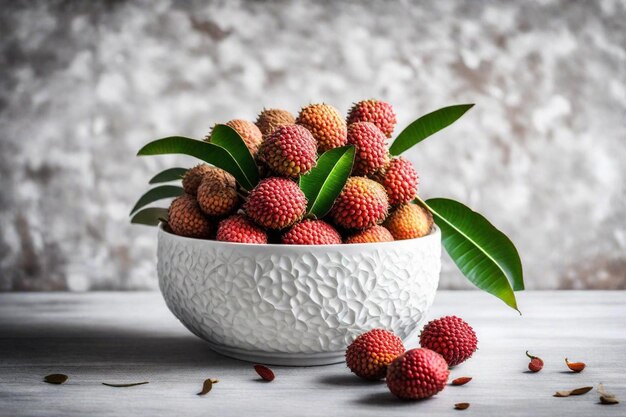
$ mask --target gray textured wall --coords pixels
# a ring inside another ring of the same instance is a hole
[[[213,123],[237,117],[252,119],[263,106],[281,106],[295,111],[310,102],[327,101],[345,112],[353,101],[377,96],[395,105],[401,127],[425,112],[453,103],[474,102],[478,105],[453,127],[421,144],[408,155],[420,170],[423,196],[448,196],[465,202],[491,219],[517,243],[524,261],[529,288],[626,288],[626,30],[624,1],[529,1],[517,2],[440,0],[436,2],[169,2],[2,2],[0,14],[0,284],[1,290],[68,289],[74,290],[155,288],[155,229],[128,225],[128,211],[152,174],[172,164],[191,163],[189,159],[169,157],[138,159],[133,155],[145,141],[172,134],[202,136]],[[443,287],[458,288],[469,286],[448,260],[444,266]]]

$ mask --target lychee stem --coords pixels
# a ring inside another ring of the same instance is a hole
[[[529,351],[526,351],[526,356],[527,356],[531,359],[538,359],[538,357],[534,356],[530,354],[529,355]]]

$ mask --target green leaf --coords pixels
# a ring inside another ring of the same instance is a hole
[[[254,158],[250,152],[244,141],[238,133],[238,132],[229,126],[222,124],[216,124],[212,130],[210,138],[210,142],[220,146],[227,150],[233,157],[250,183],[254,185],[258,184],[259,180],[259,172]]]
[[[251,183],[231,154],[224,148],[216,144],[179,136],[173,136],[156,140],[147,144],[138,152],[138,156],[172,154],[182,154],[192,156],[200,159],[222,169],[232,174],[242,187],[248,190],[252,189],[255,184]]]
[[[450,125],[462,116],[462,115],[475,105],[473,104],[464,104],[460,105],[455,105],[439,109],[423,116],[414,121],[401,132],[395,140],[389,150],[391,155],[397,156],[428,137]]]
[[[177,168],[173,168],[167,169],[155,175],[149,182],[149,184],[168,182],[174,181],[181,180],[187,171],[186,168],[175,167]]]
[[[133,208],[130,213],[131,215],[139,209],[153,202],[166,198],[177,197],[183,194],[184,192],[183,188],[179,186],[169,185],[163,185],[151,189],[142,196],[137,202]]]
[[[156,226],[160,223],[162,219],[167,219],[168,215],[168,209],[164,208],[151,207],[142,210],[136,213],[131,220],[131,223],[136,224],[140,224],[152,226]]]
[[[308,202],[307,210],[308,214],[312,214],[319,218],[323,217],[331,208],[335,200],[342,190],[351,172],[355,156],[355,148],[351,145],[347,146],[331,149],[320,156],[315,167],[308,174],[301,176],[299,184],[301,189],[307,198]]]
[[[441,229],[443,246],[464,275],[479,288],[499,298],[511,307],[519,311],[513,290],[524,290],[522,265],[518,252],[511,240],[482,216],[459,202],[443,198],[430,199],[425,202],[418,198],[419,202],[432,212],[436,223]]]

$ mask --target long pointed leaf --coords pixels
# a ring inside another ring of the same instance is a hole
[[[210,142],[225,148],[233,157],[250,183],[254,185],[258,184],[259,180],[259,175],[258,168],[254,159],[248,148],[238,132],[229,126],[222,124],[216,124],[212,131],[210,138]]]
[[[131,223],[136,224],[141,224],[151,226],[155,226],[159,224],[162,219],[167,219],[168,215],[168,209],[155,207],[151,207],[142,210],[136,213],[131,220]]]
[[[351,145],[347,146],[331,149],[320,156],[315,167],[307,174],[301,177],[299,185],[308,200],[307,212],[314,215],[319,218],[324,216],[331,208],[335,200],[342,190],[351,172],[354,161],[355,153],[355,148]]]
[[[397,156],[428,137],[450,125],[458,119],[475,104],[463,104],[461,105],[455,105],[439,109],[423,116],[414,121],[401,132],[395,140],[389,150],[391,155]]]
[[[522,267],[518,252],[509,238],[500,231],[481,215],[462,204],[453,200],[441,198],[430,199],[425,202],[418,198],[418,201],[433,213],[435,221],[442,231],[442,243],[448,253],[465,276],[479,288],[486,291],[502,300],[511,307],[518,310],[513,288],[520,290],[524,289]]]
[[[181,180],[187,171],[187,168],[176,167],[174,168],[170,168],[160,172],[150,179],[149,184],[168,182],[174,181]]]
[[[177,197],[183,194],[184,192],[183,188],[179,186],[169,185],[163,185],[151,189],[142,196],[140,198],[137,202],[133,208],[130,213],[131,215],[139,209],[153,202],[166,198]]]
[[[138,156],[172,154],[182,154],[195,157],[223,169],[233,175],[242,187],[248,190],[253,188],[254,184],[250,183],[245,175],[233,157],[227,150],[220,146],[215,144],[189,138],[177,136],[173,136],[156,140],[147,144],[138,152]]]

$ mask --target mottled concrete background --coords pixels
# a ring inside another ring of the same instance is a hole
[[[516,241],[525,265],[528,288],[626,288],[626,9],[624,1],[440,1],[432,2],[260,2],[146,2],[1,1],[0,16],[0,290],[76,290],[156,288],[155,269],[156,230],[128,224],[128,211],[153,174],[170,165],[191,164],[191,159],[172,157],[137,159],[134,152],[148,140],[172,134],[201,137],[213,123],[237,117],[252,119],[263,106],[281,106],[295,111],[310,102],[327,101],[345,112],[353,101],[377,96],[395,105],[401,127],[423,113],[454,103],[474,102],[478,105],[455,126],[424,142],[408,154],[420,170],[422,195],[455,197],[482,212]],[[461,288],[470,287],[447,259],[441,287]]]

